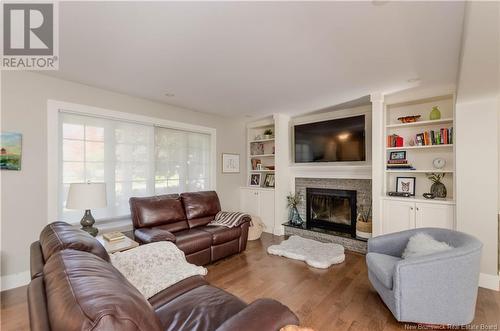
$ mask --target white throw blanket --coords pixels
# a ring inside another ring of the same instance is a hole
[[[226,227],[231,228],[241,225],[241,224],[246,217],[250,217],[249,215],[241,212],[231,212],[221,211],[216,214],[216,215],[213,221],[212,221],[208,224],[209,226],[213,225],[214,226],[222,226]]]
[[[162,241],[144,245],[122,252],[118,252],[110,255],[111,263],[124,275],[127,280],[141,292],[147,300],[164,289],[180,281],[195,275],[206,275],[208,271],[204,268],[187,262],[184,254],[174,243],[166,241]]]

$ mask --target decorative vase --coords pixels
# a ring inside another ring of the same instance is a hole
[[[440,198],[446,198],[447,194],[447,190],[444,184],[440,182],[434,182],[431,186],[430,190],[432,194],[434,194],[435,197]]]
[[[430,114],[430,120],[439,120],[441,117],[441,113],[438,107],[439,106],[434,106],[431,111]]]
[[[291,207],[289,217],[290,222],[294,225],[299,226],[303,224],[303,221],[296,207],[294,206],[295,207]]]

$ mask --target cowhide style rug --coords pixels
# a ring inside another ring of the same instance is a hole
[[[325,269],[334,264],[342,263],[345,259],[344,248],[342,245],[331,243],[324,243],[313,240],[300,237],[295,235],[277,245],[273,245],[268,247],[267,251],[269,254],[281,256],[306,262],[310,267]]]

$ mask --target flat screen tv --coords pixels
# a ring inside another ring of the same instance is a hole
[[[330,162],[341,162],[366,161],[365,146],[365,115],[334,119],[325,121],[298,125],[294,125],[295,163]]]

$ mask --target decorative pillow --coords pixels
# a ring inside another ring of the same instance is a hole
[[[407,258],[423,256],[449,250],[453,248],[453,247],[444,242],[437,241],[429,235],[423,232],[414,235],[410,238],[406,247],[402,255],[403,258]]]
[[[180,281],[195,275],[207,275],[207,270],[203,267],[197,266],[186,261],[184,253],[172,242],[164,241],[144,245],[122,252],[118,252],[110,255],[113,266],[121,272],[129,282],[133,285],[148,299],[170,286]]]

